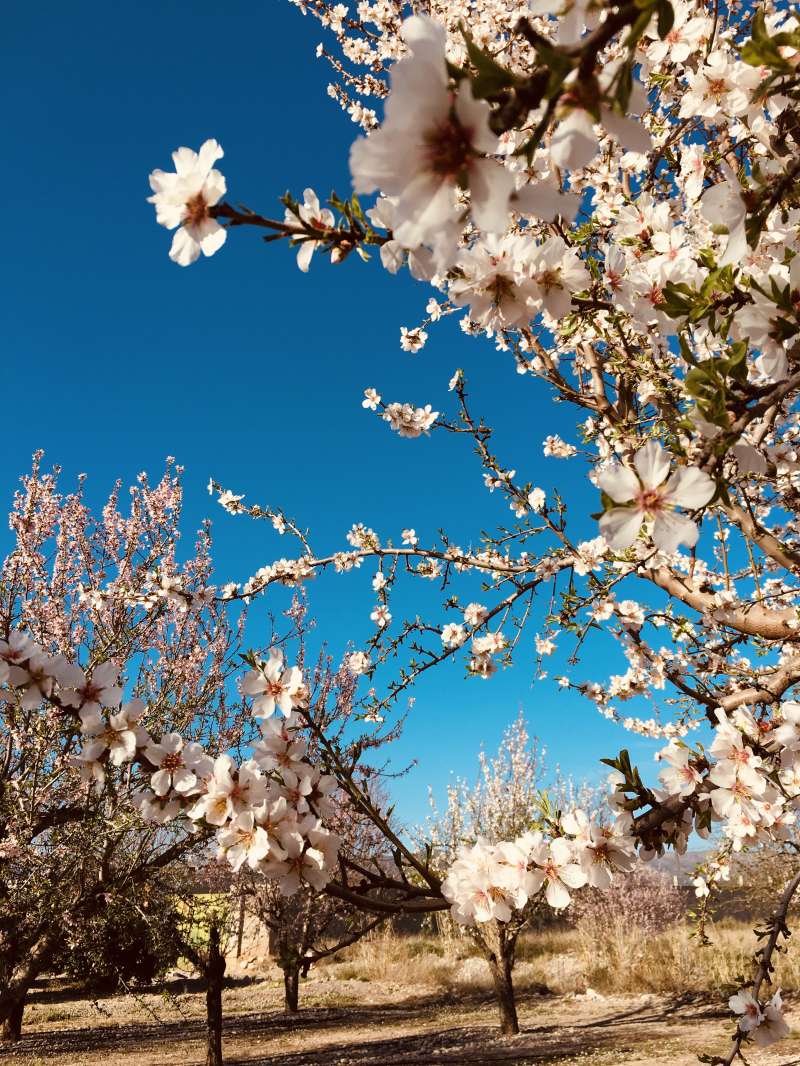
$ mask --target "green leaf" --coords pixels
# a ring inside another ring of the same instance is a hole
[[[645,8],[632,24],[630,31],[623,43],[626,48],[633,50],[641,37],[651,22],[654,11],[654,6],[652,0],[648,0],[647,5]],[[638,0],[636,6],[643,6]]]
[[[477,46],[471,37],[462,27],[462,32],[470,61],[477,73],[471,80],[473,96],[477,99],[484,99],[495,96],[503,91],[514,87],[516,80],[512,73],[493,59],[494,58]]]
[[[793,69],[788,61],[784,59],[779,50],[779,46],[783,44],[791,44],[792,34],[778,34],[774,37],[770,37],[767,30],[763,11],[759,11],[754,15],[751,25],[751,39],[744,44],[741,50],[741,59],[750,65],[759,67],[763,66],[782,73],[791,73]],[[785,37],[791,40],[780,40]]]
[[[658,7],[657,16],[657,29],[660,39],[665,39],[673,27],[674,21],[674,10],[669,0],[662,0]]]
[[[692,351],[684,334],[682,332],[678,337],[681,354],[688,365],[693,366],[697,365],[697,361]]]

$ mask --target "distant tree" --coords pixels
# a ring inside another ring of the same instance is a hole
[[[176,929],[180,955],[186,958],[198,972],[205,986],[206,1012],[206,1066],[223,1066],[222,1034],[223,1028],[223,996],[226,968],[226,957],[233,945],[237,932],[240,896],[236,884],[231,882],[230,871],[210,860],[204,863],[197,863],[193,874],[188,874],[183,890],[176,899],[176,908],[180,916]]]
[[[283,973],[286,1012],[297,1012],[299,1004],[299,978],[306,977],[311,966],[356,942],[387,919],[385,914],[369,917],[359,910],[307,886],[291,896],[284,895],[274,881],[262,880],[248,890],[251,906],[262,925],[268,930],[270,954]]]
[[[523,712],[504,731],[496,756],[490,757],[482,750],[478,756],[479,772],[474,782],[461,778],[447,788],[447,808],[440,814],[431,793],[432,815],[428,818],[427,832],[435,860],[443,870],[455,863],[464,846],[481,840],[510,842],[543,828],[548,812],[580,807],[583,811],[601,807],[601,794],[586,786],[576,787],[571,780],[556,774],[550,796],[543,792],[546,775],[545,749],[529,734]],[[457,924],[450,913],[437,913],[437,921],[447,932],[467,936],[478,946],[490,969],[498,1005],[502,1033],[513,1034],[519,1031],[512,974],[518,937],[525,926],[541,915],[551,913],[541,894],[535,894],[522,907],[511,910],[505,921],[495,917],[469,925]]]

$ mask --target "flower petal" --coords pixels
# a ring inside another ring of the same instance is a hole
[[[562,867],[559,871],[559,878],[570,888],[577,889],[586,884],[588,879],[586,874],[579,865],[572,863]]]
[[[629,547],[633,544],[642,525],[642,513],[634,508],[613,508],[600,517],[599,523],[600,531],[612,549],[621,550]]]
[[[571,898],[564,884],[559,880],[549,880],[545,895],[548,904],[555,909],[562,909],[568,906]]]
[[[712,478],[703,471],[696,467],[684,467],[676,470],[669,479],[665,488],[664,496],[673,503],[680,506],[693,509],[702,507],[710,501],[716,492],[716,484]]]
[[[507,229],[509,218],[509,198],[514,188],[515,182],[513,173],[494,160],[488,159],[477,159],[469,168],[469,177],[471,197],[471,208],[473,219],[482,230],[489,233],[502,233]]]
[[[662,484],[669,476],[670,466],[670,456],[657,441],[649,441],[636,453],[634,464],[643,484],[648,488],[655,488]]]
[[[615,463],[598,472],[597,482],[602,491],[617,503],[625,503],[636,498],[640,492],[640,482],[633,472],[619,463]]]
[[[696,524],[688,517],[674,512],[660,512],[656,518],[653,531],[653,542],[663,551],[669,553],[675,552],[681,543],[690,548],[696,544],[699,537],[699,530]]]
[[[200,254],[200,245],[189,233],[186,228],[180,227],[175,233],[169,254],[170,259],[182,266],[188,266],[197,260]]]

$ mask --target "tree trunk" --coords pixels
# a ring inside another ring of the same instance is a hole
[[[519,1028],[512,977],[512,963],[510,958],[499,958],[493,955],[487,959],[492,975],[499,1010],[501,1033],[505,1035],[515,1035],[519,1033]]]
[[[27,988],[13,998],[9,997],[6,1003],[0,1002],[0,1041],[7,1042],[18,1042],[21,1038],[22,1022]]]
[[[292,966],[286,966],[283,970],[285,995],[285,1008],[286,1012],[294,1013],[298,1011],[299,986],[299,967],[296,965]]]
[[[22,955],[25,945],[18,945],[15,956],[3,959],[2,974],[4,979],[0,983],[0,1041],[13,1042],[20,1040],[25,1000],[30,989],[41,971],[45,968],[51,957],[61,930],[54,927],[45,930],[34,942],[30,942],[26,952]]]
[[[207,1035],[207,1049],[206,1066],[223,1066],[222,1047],[222,1028],[223,1016],[222,999],[223,983],[226,966],[225,958],[220,949],[220,928],[216,925],[212,925],[209,934],[208,954],[205,969],[206,985]]]

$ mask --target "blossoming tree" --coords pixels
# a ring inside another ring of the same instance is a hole
[[[713,837],[721,855],[793,834],[800,787],[800,705],[791,699],[800,674],[797,422],[800,189],[800,28],[784,9],[662,0],[602,4],[581,0],[363,0],[352,9],[329,0],[293,0],[332,33],[319,55],[334,71],[330,93],[362,129],[349,154],[355,196],[320,204],[313,190],[285,199],[282,219],[228,202],[217,141],[174,153],[175,170],[150,175],[158,221],[176,231],[170,254],[182,266],[219,251],[230,230],[251,226],[296,248],[299,268],[309,270],[316,251],[336,262],[377,252],[384,270],[409,273],[433,289],[423,322],[400,333],[403,348],[418,352],[437,320],[456,313],[466,336],[488,337],[525,378],[534,378],[581,418],[574,444],[549,431],[544,454],[585,467],[598,525],[588,541],[574,535],[586,506],[544,493],[493,452],[491,429],[476,415],[460,370],[436,404],[388,400],[370,383],[362,404],[406,439],[429,433],[462,433],[477,450],[487,488],[506,500],[514,519],[462,549],[446,535],[427,544],[405,529],[399,545],[363,525],[353,526],[346,546],[322,552],[278,507],[251,505],[219,486],[219,499],[229,512],[267,521],[297,543],[295,556],[269,562],[228,596],[256,596],[276,583],[302,582],[321,570],[375,565],[374,637],[342,665],[355,677],[384,678],[387,661],[400,660],[400,673],[362,697],[361,714],[371,722],[384,718],[422,674],[448,660],[463,659],[468,673],[486,679],[524,653],[536,660],[552,652],[556,639],[574,642],[573,659],[598,629],[610,631],[626,667],[608,678],[563,677],[625,729],[665,740],[658,783],[644,781],[624,750],[611,761],[616,821],[600,824],[570,814],[539,835],[491,843],[491,854],[465,853],[447,877],[453,911],[465,917],[475,890],[488,895],[498,916],[523,907],[538,893],[562,907],[586,866],[612,874],[670,847],[684,849],[691,832]],[[266,864],[287,886],[329,881],[334,842],[295,805],[294,829],[275,835],[263,810],[259,773],[223,764],[204,777],[201,756],[175,739],[142,748],[154,772],[147,811],[218,825],[221,845],[233,863]],[[729,1002],[739,1021],[729,1053],[705,1061],[730,1065],[748,1041],[765,1044],[785,1033],[779,990],[766,992],[800,872],[783,891],[748,985]],[[260,714],[302,712],[302,679],[275,654],[253,663],[244,687]],[[395,587],[433,578],[446,590],[440,615],[400,620],[391,611]],[[54,682],[25,645],[9,645],[10,685],[38,700]],[[404,882],[422,906],[445,890],[400,840],[401,857],[416,874]],[[533,655],[523,636],[538,596],[549,589],[551,604]],[[325,754],[338,786],[355,791],[352,767],[332,747]],[[292,717],[266,737],[289,763],[294,739]],[[136,735],[130,709],[110,724],[114,733]],[[342,896],[367,898],[366,881],[338,885]],[[483,602],[460,598],[479,576]],[[659,707],[646,719],[634,709],[645,698]],[[60,701],[80,709],[84,696]]]
[[[39,455],[16,496],[9,520],[15,542],[0,571],[0,680],[0,1016],[4,1037],[18,1038],[27,989],[79,926],[91,922],[118,898],[140,897],[165,866],[205,844],[209,833],[186,833],[186,826],[162,826],[170,781],[190,793],[206,757],[200,747],[233,744],[242,734],[242,719],[225,686],[235,667],[239,625],[211,595],[210,531],[202,529],[185,562],[179,560],[177,544],[181,504],[180,472],[171,467],[155,486],[142,474],[125,509],[118,484],[96,519],[88,507],[83,483],[70,495],[59,490],[58,473],[44,473]],[[133,761],[147,746],[153,789],[138,788]],[[134,795],[158,817],[143,823],[131,801]],[[157,745],[144,726],[161,737]]]
[[[498,1005],[501,1031],[509,1035],[519,1031],[513,980],[517,940],[524,927],[550,906],[561,911],[571,903],[570,889],[580,889],[588,883],[600,888],[611,882],[611,865],[593,863],[590,849],[580,851],[581,861],[538,886],[533,880],[515,900],[510,897],[509,868],[516,866],[519,874],[528,875],[530,847],[558,819],[568,831],[589,826],[586,812],[603,805],[602,790],[596,798],[588,788],[575,789],[571,782],[555,778],[552,788],[545,792],[545,753],[535,738],[530,738],[522,711],[504,732],[495,757],[479,754],[480,773],[475,783],[461,778],[447,788],[447,806],[440,815],[431,794],[432,813],[425,828],[437,863],[447,876],[442,886],[445,896],[456,901],[449,918],[477,944],[490,969]],[[618,867],[622,872],[626,864],[619,860]]]

